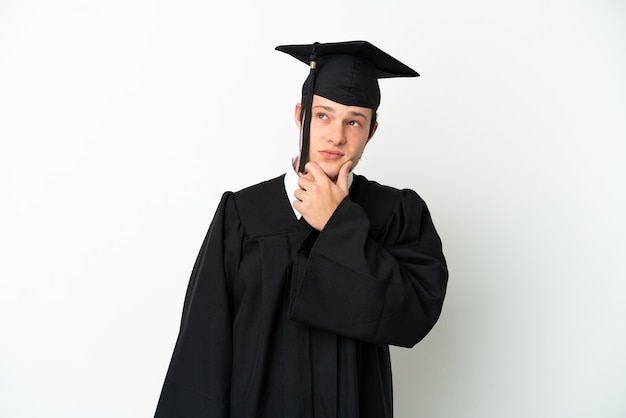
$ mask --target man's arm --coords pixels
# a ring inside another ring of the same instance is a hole
[[[232,323],[229,302],[227,279],[228,266],[225,262],[224,253],[225,247],[238,248],[238,244],[228,242],[237,239],[235,235],[225,233],[230,223],[228,213],[233,211],[232,199],[228,199],[229,194],[225,193],[204,241],[193,269],[186,294],[179,334],[155,414],[155,418],[178,418],[182,417],[225,418],[229,416],[230,386],[232,358]]]
[[[425,204],[417,194],[409,190],[398,192],[380,236],[375,239],[370,236],[370,221],[364,209],[348,197],[344,198],[322,230],[307,255],[301,271],[296,272],[297,278],[295,296],[291,302],[291,319],[342,335],[378,344],[388,344],[411,347],[422,339],[431,329],[440,315],[447,282],[448,274],[440,240]]]

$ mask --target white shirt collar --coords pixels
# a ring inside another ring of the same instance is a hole
[[[295,197],[294,194],[295,190],[299,189],[298,183],[299,177],[296,171],[295,164],[297,157],[291,158],[290,164],[288,168],[284,177],[284,185],[286,194],[289,201],[296,217],[298,220],[302,216],[293,205],[293,201],[295,201]],[[351,171],[348,176],[348,188],[350,188],[352,184],[354,175]]]

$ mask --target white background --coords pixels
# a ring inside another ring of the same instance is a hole
[[[393,349],[396,416],[438,418],[618,418],[626,415],[626,275],[624,271],[626,224],[626,5],[621,1],[368,1],[144,1],[0,0],[0,417],[152,417],[176,337],[188,276],[221,194],[280,174],[297,148],[297,132],[291,116],[308,68],[273,48],[280,44],[366,39],[415,68],[422,77],[381,81],[380,128],[356,171],[386,184],[416,189],[428,203],[444,243],[450,270],[449,290],[442,317],[432,333],[413,349]]]

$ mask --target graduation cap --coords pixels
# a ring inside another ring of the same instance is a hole
[[[299,45],[286,45],[276,46],[276,50],[286,53],[310,66],[310,72],[303,85],[302,96],[307,98],[304,104],[304,119],[302,129],[302,147],[298,172],[304,172],[304,166],[308,159],[310,131],[311,110],[313,95],[318,95],[344,105],[370,108],[376,111],[380,103],[380,90],[378,82],[378,78],[407,77],[418,77],[418,73],[388,54],[366,41],[350,41],[333,43],[318,43]]]

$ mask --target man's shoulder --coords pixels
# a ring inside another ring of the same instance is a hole
[[[382,184],[374,180],[371,180],[362,175],[356,175],[355,173],[353,191],[356,196],[364,197],[368,197],[371,199],[397,199],[403,196],[410,195],[419,197],[414,190],[407,188],[400,188],[388,185]]]
[[[232,193],[233,204],[243,227],[247,235],[257,237],[277,234],[291,229],[298,224],[286,194],[284,184],[284,174],[273,178],[254,184]]]
[[[426,205],[422,199],[414,190],[407,188],[399,188],[382,184],[376,181],[370,180],[361,175],[355,175],[353,186],[350,193],[351,199],[362,207],[368,215],[374,228],[387,222],[389,217],[404,210],[403,208],[411,208],[410,211],[419,211]]]
[[[234,193],[235,198],[239,200],[243,199],[256,198],[260,196],[268,196],[268,192],[270,194],[275,193],[284,189],[284,174],[283,174],[276,177],[253,184],[243,188],[235,192]]]

